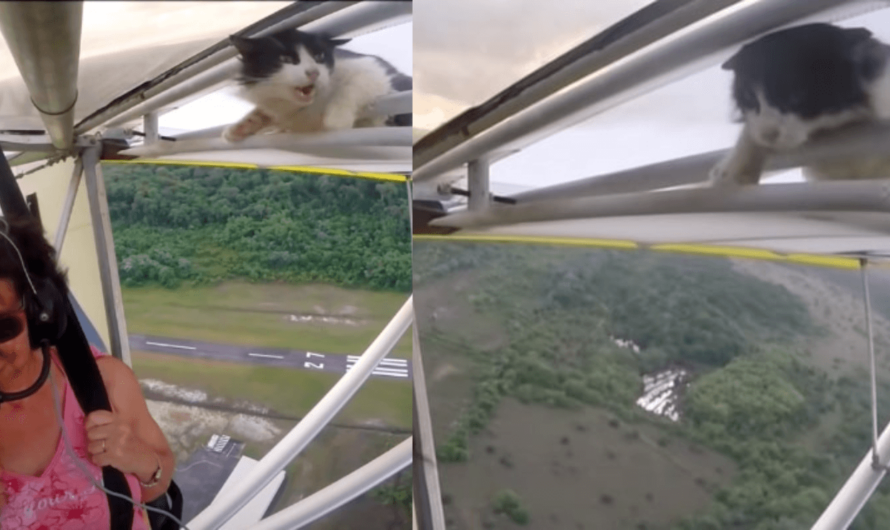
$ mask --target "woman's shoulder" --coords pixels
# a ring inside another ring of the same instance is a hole
[[[93,356],[96,360],[102,357],[106,357],[109,355],[108,354],[98,349],[95,345],[91,344],[90,343],[90,348]]]

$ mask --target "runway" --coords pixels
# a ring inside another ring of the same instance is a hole
[[[297,350],[292,350],[214,343],[174,338],[133,334],[129,336],[131,350],[161,353],[189,357],[308,370],[344,374],[359,360],[357,355]],[[372,373],[374,377],[411,380],[412,369],[410,360],[386,357],[382,360]]]

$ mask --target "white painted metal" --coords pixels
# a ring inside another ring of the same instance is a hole
[[[472,160],[468,166],[468,192],[469,190],[468,207],[469,211],[485,211],[489,206],[491,197],[490,194],[489,161],[485,158]]]
[[[410,465],[412,461],[412,437],[408,437],[393,448],[352,473],[291,506],[267,518],[252,526],[252,530],[293,530],[303,528],[361,495]]]
[[[293,151],[316,152],[318,148],[378,147],[404,147],[410,151],[410,127],[377,127],[350,129],[324,133],[302,134],[266,134],[254,136],[236,144],[227,143],[221,137],[180,139],[174,142],[160,141],[150,145],[141,145],[122,151],[121,154],[146,158],[185,153],[254,149],[283,149]]]
[[[873,452],[870,447],[868,452],[811,529],[812,530],[846,530],[853,521],[886,474],[886,467],[875,468],[873,460]],[[877,453],[881,462],[886,464],[890,459],[890,426],[887,425],[877,442]]]
[[[82,156],[83,166],[100,271],[106,312],[109,328],[110,350],[113,355],[128,365],[132,366],[127,328],[123,305],[120,283],[104,180],[99,162],[102,147],[98,145],[84,149]]]
[[[469,228],[546,221],[644,215],[729,212],[843,211],[874,212],[890,212],[890,181],[876,180],[872,181],[855,181],[777,184],[766,186],[744,186],[728,188],[714,188],[682,189],[540,201],[507,206],[495,205],[483,211],[463,211],[433,220],[430,225]]]
[[[32,104],[38,110],[54,146],[59,149],[68,149],[73,146],[74,138],[72,131],[74,116],[74,106],[77,100],[77,86],[83,5],[80,1],[65,2],[0,2],[0,31],[7,43],[30,95]]]
[[[239,510],[280,471],[285,467],[299,454],[347,403],[369,377],[378,364],[391,350],[411,325],[413,318],[413,297],[409,297],[395,316],[366,350],[359,361],[333,387],[316,405],[281,441],[265,455],[247,477],[225,495],[215,501],[187,524],[191,530],[204,530],[215,529]]]
[[[423,473],[415,473],[415,481],[424,480],[423,488],[428,498],[421,501],[421,507],[429,513],[423,513],[425,521],[428,516],[431,526],[423,530],[446,530],[444,512],[435,449],[435,443],[429,406],[429,401],[423,368],[422,355],[418,326],[413,327],[413,356],[412,360],[415,408],[415,418],[414,433],[418,439],[422,461],[418,463],[416,467],[422,467]]]

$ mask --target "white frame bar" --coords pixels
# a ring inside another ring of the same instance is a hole
[[[766,32],[827,11],[832,11],[849,4],[849,0],[807,0],[799,1],[743,0],[612,63],[608,67],[591,75],[573,88],[545,100],[488,129],[485,133],[467,140],[440,156],[414,169],[413,180],[422,181],[459,167],[496,149],[530,144],[563,129],[584,121],[601,112],[661,86],[713,65],[732,53],[737,46]]]
[[[702,213],[789,211],[890,211],[890,181],[845,181],[839,182],[798,183],[717,188],[682,189],[540,201],[507,206],[493,205],[485,211],[463,211],[433,220],[429,225],[462,228],[474,228],[531,222],[643,215]]]
[[[81,155],[85,177],[102,286],[105,309],[108,322],[111,353],[129,366],[132,366],[129,343],[113,237],[105,185],[100,165],[101,146],[97,141],[95,146],[86,148]]]
[[[254,149],[282,149],[290,151],[305,151],[311,153],[315,147],[400,147],[411,148],[411,127],[369,127],[322,133],[304,134],[263,134],[250,137],[239,143],[230,144],[218,136],[214,138],[192,138],[183,140],[178,137],[176,142],[160,141],[150,145],[145,144],[121,151],[122,155],[150,158],[177,154],[214,151],[224,151]]]
[[[435,448],[434,434],[429,406],[429,402],[423,367],[419,333],[417,324],[413,331],[413,372],[415,416],[414,430],[423,460],[415,462],[415,466],[422,468],[422,473],[414,473],[415,482],[423,480],[423,484],[427,497],[426,502],[420,503],[422,508],[428,504],[429,508],[429,514],[422,513],[422,520],[429,516],[431,527],[422,530],[447,530],[445,521]]]
[[[76,131],[87,131],[104,124],[109,127],[121,126],[132,121],[149,112],[162,112],[164,108],[175,103],[184,104],[188,98],[206,94],[231,81],[241,67],[234,47],[229,47],[215,55],[212,64],[207,59],[151,88],[136,99],[127,99],[133,104],[121,105],[117,112],[111,109],[78,127]],[[336,36],[383,28],[411,14],[411,2],[325,2],[309,11],[293,17],[285,24],[278,24],[256,34],[262,35],[289,27],[299,27],[308,31],[324,31]]]
[[[484,211],[489,207],[491,199],[490,186],[489,161],[485,158],[481,158],[469,162],[468,167],[468,209],[471,211]]]
[[[81,157],[77,157],[75,163],[64,201],[62,211],[55,234],[54,241],[54,246],[57,256],[61,255],[63,245],[74,204],[83,173],[83,161]]]
[[[284,438],[264,456],[243,480],[225,494],[220,496],[209,506],[188,523],[189,530],[215,530],[242,508],[304,449],[347,403],[362,386],[382,359],[391,351],[413,322],[413,294],[352,367]]]
[[[874,453],[871,447],[855,470],[810,530],[846,530],[856,517],[882,480],[887,472],[886,467],[874,467]],[[887,463],[890,458],[890,425],[883,431],[877,442],[877,454],[881,462]]]
[[[290,530],[303,528],[328,514],[370,490],[397,473],[411,465],[413,437],[408,437],[393,448],[345,477],[287,508],[262,520],[253,526],[252,530]]]

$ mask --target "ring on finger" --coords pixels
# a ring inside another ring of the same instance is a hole
[[[105,453],[106,451],[106,440],[104,439],[102,440],[103,444],[102,447],[102,451],[100,452]]]

